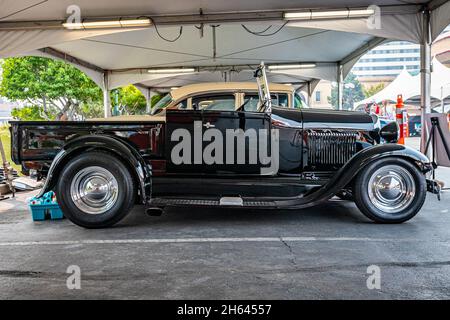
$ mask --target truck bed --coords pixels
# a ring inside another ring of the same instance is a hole
[[[157,130],[159,134],[164,132],[163,128],[165,121],[160,117],[148,116],[148,120],[143,121],[143,116],[139,116],[140,120],[128,117],[120,119],[120,117],[108,119],[98,119],[86,121],[10,121],[11,129],[11,152],[12,160],[17,164],[23,164],[28,161],[37,161],[49,164],[68,141],[77,137],[89,134],[103,134],[115,136],[134,146],[144,156],[149,156],[153,153],[152,148],[152,131]]]

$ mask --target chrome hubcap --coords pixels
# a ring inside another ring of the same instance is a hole
[[[117,201],[118,195],[118,183],[114,176],[107,170],[101,167],[95,166],[90,166],[79,171],[72,180],[70,191],[72,200],[77,207],[82,211],[89,214],[100,214],[105,212],[112,208]]]
[[[369,198],[373,205],[380,210],[387,213],[396,213],[401,211],[410,205],[414,198],[416,191],[414,180],[409,171],[397,165],[390,165],[377,169],[372,175],[369,180],[368,189]]]

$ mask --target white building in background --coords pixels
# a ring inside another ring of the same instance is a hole
[[[13,120],[11,113],[14,108],[20,108],[24,106],[24,104],[22,103],[12,102],[1,96],[0,97],[0,126],[7,124],[8,121]]]
[[[14,106],[10,103],[2,99],[2,97],[0,97],[0,126],[5,124],[9,121],[12,120],[11,113],[12,109]]]
[[[392,81],[404,68],[412,74],[420,72],[420,47],[421,46],[404,41],[394,41],[379,46],[371,50],[356,63],[352,71],[358,78],[362,82],[377,82]]]
[[[405,69],[413,75],[420,72],[420,46],[406,41],[393,41],[379,46],[371,50],[367,53],[356,63],[351,72],[356,75],[364,88],[368,88],[381,83],[387,85],[391,82]],[[328,81],[321,81],[317,87],[311,98],[310,104],[312,107],[325,108],[331,108],[327,100],[331,93],[332,84]]]

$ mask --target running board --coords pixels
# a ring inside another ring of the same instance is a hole
[[[154,207],[177,206],[189,206],[212,207],[276,207],[276,202],[269,200],[268,201],[262,200],[247,200],[240,197],[223,197],[217,200],[213,199],[193,199],[171,198],[153,198],[148,205]]]

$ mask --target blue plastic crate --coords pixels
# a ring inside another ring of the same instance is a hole
[[[56,200],[55,194],[51,191],[45,194],[39,198],[34,197],[30,199],[29,203],[29,207],[32,217],[33,221],[40,221],[48,219],[54,220],[55,219],[60,219],[65,218]]]

